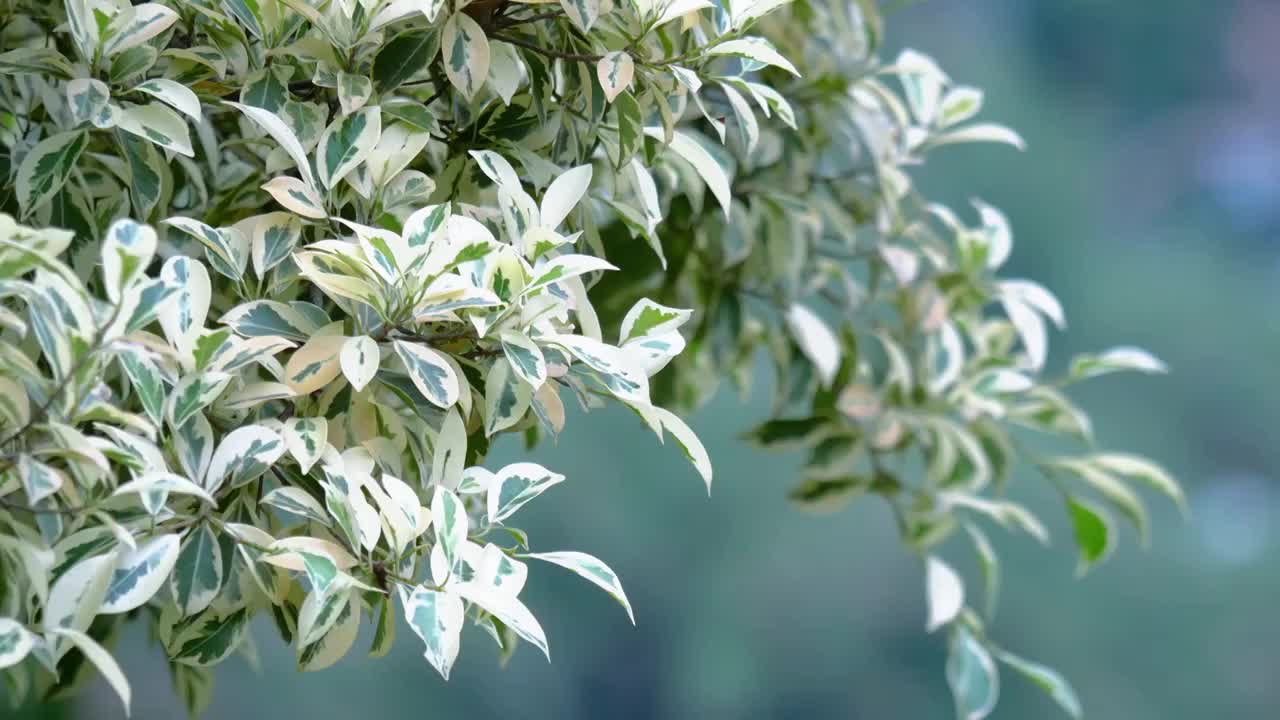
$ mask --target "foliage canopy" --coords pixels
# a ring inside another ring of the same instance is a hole
[[[712,462],[681,415],[705,402],[724,380],[746,391],[762,354],[776,371],[775,417],[746,433],[757,446],[806,451],[808,460],[790,499],[809,509],[833,509],[861,494],[882,498],[925,573],[930,629],[949,634],[947,673],[962,718],[985,718],[998,697],[998,663],[1044,687],[1071,716],[1081,707],[1059,674],[1003,650],[984,632],[1000,577],[990,526],[1049,540],[1037,516],[1004,495],[1014,461],[1032,462],[1061,493],[1086,571],[1114,546],[1113,511],[1147,532],[1139,484],[1182,500],[1176,483],[1146,459],[1096,449],[1088,418],[1063,393],[1068,384],[1115,371],[1163,372],[1158,359],[1129,347],[1075,359],[1064,377],[1045,377],[1048,325],[1064,326],[1060,303],[1040,284],[999,275],[1012,247],[1010,225],[996,208],[975,200],[976,223],[919,195],[908,172],[939,146],[980,141],[1022,146],[1013,130],[976,120],[983,93],[952,81],[928,56],[908,49],[887,64],[878,58],[882,19],[872,1],[561,0],[208,0],[156,2],[0,0],[0,490],[0,666],[16,697],[65,693],[96,667],[129,705],[129,684],[106,649],[126,617],[146,618],[169,659],[175,686],[194,714],[209,701],[212,665],[251,645],[249,620],[268,613],[306,671],[323,669],[350,652],[362,622],[375,626],[371,656],[389,651],[401,615],[447,679],[468,622],[484,630],[508,655],[522,639],[550,656],[541,625],[519,597],[530,566],[561,565],[631,608],[616,574],[586,552],[536,549],[514,523],[521,508],[566,478],[529,461],[486,470],[483,460],[498,436],[520,433],[530,445],[566,429],[565,403],[627,406],[659,440],[671,436],[710,490]],[[966,537],[982,562],[984,611],[935,548],[950,536]],[[1077,440],[1082,450],[1041,458],[1019,444],[1019,426]]]

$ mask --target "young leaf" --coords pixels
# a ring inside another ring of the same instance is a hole
[[[306,474],[321,457],[327,444],[328,423],[325,417],[307,417],[303,418],[291,418],[285,422],[281,435],[287,449],[299,465],[301,471]]]
[[[817,370],[824,385],[829,387],[834,381],[841,361],[842,351],[839,340],[823,320],[805,306],[797,304],[791,306],[786,315],[787,324],[797,344]]]
[[[597,76],[607,100],[612,103],[618,95],[629,88],[634,76],[634,62],[629,52],[615,51],[605,55],[597,62]]]
[[[926,560],[926,596],[928,603],[928,620],[925,628],[931,632],[953,621],[964,606],[964,587],[960,576],[947,564],[935,556],[929,556]]]
[[[553,229],[559,226],[586,193],[592,179],[593,171],[591,165],[582,165],[571,169],[560,175],[548,186],[540,205],[541,225]]]
[[[367,336],[358,336],[347,339],[343,345],[340,354],[340,363],[343,374],[357,392],[362,391],[373,378],[377,371],[380,363],[380,353],[377,343]]]

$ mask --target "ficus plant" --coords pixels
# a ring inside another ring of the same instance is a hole
[[[1147,533],[1140,484],[1182,501],[1176,482],[1147,459],[1100,449],[1066,387],[1114,371],[1163,372],[1160,361],[1133,347],[1075,358],[1063,376],[1045,376],[1048,324],[1063,326],[1060,303],[1038,283],[1001,277],[1012,234],[1001,212],[977,201],[971,215],[928,202],[913,187],[910,168],[951,143],[1023,144],[1011,129],[975,120],[983,93],[951,81],[928,56],[911,50],[880,60],[881,15],[871,0],[562,0],[168,0],[0,1],[0,603],[0,665],[12,698],[60,698],[97,670],[129,705],[129,684],[108,649],[127,619],[146,622],[169,661],[174,686],[194,715],[210,701],[213,664],[253,647],[249,621],[268,615],[305,670],[322,670],[351,651],[361,624],[373,626],[371,656],[387,653],[402,617],[433,667],[447,679],[468,625],[484,630],[507,656],[521,640],[549,652],[540,622],[519,597],[529,570],[557,564],[599,587],[632,612],[617,574],[586,552],[536,546],[517,526],[520,508],[566,478],[531,461],[486,468],[490,445],[514,433],[531,445],[565,430],[566,406],[626,406],[660,441],[669,436],[710,488],[711,460],[682,416],[709,400],[724,379],[745,392],[763,356],[776,371],[775,417],[745,434],[753,444],[808,453],[792,501],[828,511],[862,495],[884,502],[926,578],[929,630],[947,634],[947,674],[962,718],[985,718],[997,701],[1000,666],[1030,678],[1075,717],[1081,705],[1061,675],[1004,649],[986,631],[999,579],[993,527],[1049,542],[1041,520],[1005,495],[1011,467],[1030,464],[1058,491],[1074,532],[1082,572],[1106,557],[1115,543],[1114,511]],[[971,592],[936,549],[952,537],[968,542],[982,563],[981,593]],[[1027,429],[1063,440],[1044,456],[1022,437]]]

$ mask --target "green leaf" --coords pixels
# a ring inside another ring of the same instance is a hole
[[[109,82],[114,85],[120,85],[135,82],[151,68],[155,65],[158,58],[158,52],[153,48],[147,45],[139,45],[117,54],[112,61],[108,75]]]
[[[1078,574],[1082,575],[1107,558],[1114,546],[1114,536],[1109,518],[1106,511],[1083,499],[1069,498],[1067,504],[1075,534],[1076,544],[1079,550]]]
[[[223,586],[223,563],[221,549],[217,538],[207,524],[201,524],[184,540],[176,562],[170,584],[179,611],[183,617],[199,613],[211,604]]]
[[[433,30],[415,29],[400,34],[382,46],[375,57],[372,72],[373,79],[381,93],[387,93],[393,90],[426,68],[428,62],[439,50],[439,35]]]
[[[817,512],[833,512],[846,506],[856,497],[864,493],[870,487],[870,482],[867,478],[859,476],[842,476],[831,478],[810,478],[803,481],[788,493],[788,499],[806,510]]]
[[[1000,569],[999,560],[994,548],[985,534],[977,526],[966,523],[965,528],[974,546],[978,559],[984,582],[985,615],[989,619],[994,617],[1000,582]]]
[[[826,417],[816,416],[808,418],[780,418],[766,421],[755,427],[743,436],[750,442],[762,448],[773,450],[785,450],[801,447],[811,447],[824,437],[831,428],[832,420]]]
[[[362,391],[374,377],[379,367],[380,361],[380,353],[377,343],[367,336],[359,336],[346,339],[340,354],[340,363],[343,374],[357,392]]]
[[[49,137],[36,145],[26,156],[18,169],[15,182],[15,191],[23,216],[28,215],[36,208],[42,205],[63,186],[88,142],[88,135],[82,131],[71,131]]]

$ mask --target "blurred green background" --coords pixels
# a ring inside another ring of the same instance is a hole
[[[929,0],[890,13],[890,56],[906,44],[933,54],[954,79],[987,89],[987,119],[1010,123],[1029,141],[1026,154],[988,145],[939,151],[920,177],[930,195],[960,208],[973,195],[1004,208],[1016,227],[1012,275],[1036,278],[1060,294],[1072,326],[1052,346],[1059,367],[1072,352],[1137,343],[1169,363],[1171,376],[1103,378],[1080,394],[1108,448],[1146,453],[1168,465],[1186,485],[1193,506],[1190,523],[1154,497],[1154,546],[1144,553],[1130,533],[1110,563],[1077,582],[1070,536],[1058,508],[1029,475],[1018,490],[1048,517],[1057,542],[1050,552],[1019,538],[1001,537],[1006,581],[994,634],[1006,646],[1057,667],[1074,682],[1092,719],[1273,718],[1280,716],[1280,541],[1277,537],[1280,403],[1270,397],[1280,345],[1277,244],[1280,227],[1280,4],[1272,0],[1131,2],[990,0]],[[237,657],[220,666],[210,717],[383,718],[947,718],[953,711],[943,676],[944,639],[925,634],[921,570],[899,546],[884,506],[865,502],[833,516],[806,516],[784,502],[798,459],[750,451],[735,436],[767,412],[768,372],[743,403],[726,393],[692,420],[717,465],[712,499],[675,448],[660,448],[627,412],[572,417],[560,445],[539,450],[536,459],[569,476],[554,502],[532,504],[521,516],[539,549],[582,549],[605,558],[622,577],[636,611],[638,628],[601,592],[549,566],[531,574],[526,599],[549,633],[554,665],[525,645],[501,673],[492,642],[469,628],[453,679],[446,685],[421,657],[421,643],[403,627],[391,658],[374,661],[355,651],[333,670],[301,676],[266,623],[257,632],[261,671]],[[122,663],[134,684],[134,719],[181,717],[159,654],[136,626],[121,644]],[[1052,703],[1017,678],[1007,677],[995,719],[1058,717]],[[119,705],[100,680],[73,704],[33,711],[19,717],[116,718]],[[948,559],[972,572],[968,550],[958,541],[943,550]],[[521,454],[510,440],[494,457],[495,466]]]

